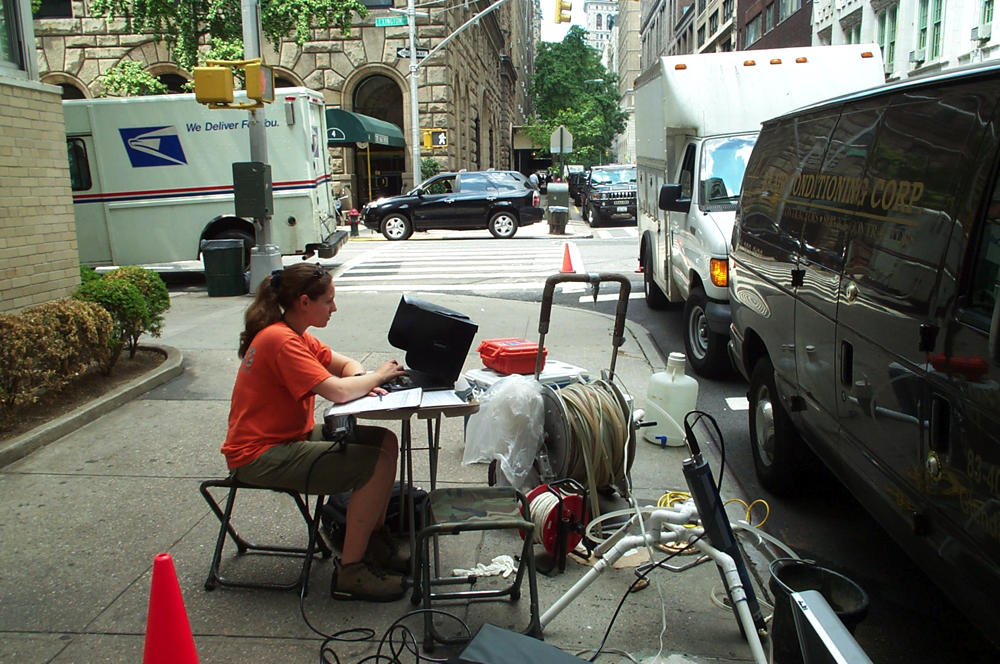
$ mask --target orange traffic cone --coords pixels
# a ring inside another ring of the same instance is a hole
[[[564,252],[561,270],[560,269],[560,273],[574,273],[575,271],[572,264],[572,260],[570,252],[569,244],[565,242],[564,247]]]
[[[171,556],[167,552],[155,556],[152,579],[143,660],[143,664],[199,664],[191,630]]]

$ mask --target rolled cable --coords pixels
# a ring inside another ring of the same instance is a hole
[[[544,526],[547,518],[553,509],[558,509],[559,498],[551,492],[546,491],[535,497],[529,505],[531,520],[534,525],[534,534],[533,538],[535,543],[544,545],[543,532]]]

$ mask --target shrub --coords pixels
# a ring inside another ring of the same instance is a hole
[[[70,299],[64,299],[37,306],[16,314],[0,314],[0,395],[0,419],[6,419],[14,407],[37,401],[44,396],[55,394],[90,366],[96,364],[105,374],[110,371],[114,346],[119,344],[115,338],[115,324],[107,311],[98,304]]]
[[[168,290],[161,277],[154,271],[135,266],[126,266],[110,271],[104,275],[104,280],[124,280],[135,286],[141,293],[145,301],[147,315],[142,322],[142,329],[132,338],[125,340],[130,352],[130,357],[134,357],[138,343],[138,338],[143,331],[154,337],[160,337],[164,321],[163,315],[170,307],[170,299]]]
[[[86,282],[97,280],[101,278],[101,275],[92,268],[87,266],[81,266],[80,269],[81,283],[88,283]]]
[[[130,344],[130,356],[134,356],[135,351],[134,344],[142,332],[144,323],[149,316],[143,296],[139,289],[129,281],[124,279],[109,279],[104,278],[80,285],[73,297],[79,300],[100,304],[111,316],[115,325],[117,343],[112,345],[111,367],[116,361],[124,344]]]

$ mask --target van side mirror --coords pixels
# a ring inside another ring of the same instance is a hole
[[[683,198],[680,184],[665,184],[661,186],[659,194],[658,205],[659,209],[667,211],[686,213],[689,211],[691,202],[690,198]]]
[[[1000,366],[1000,297],[998,297],[994,305],[989,332],[988,343],[988,352],[990,361],[995,365]]]

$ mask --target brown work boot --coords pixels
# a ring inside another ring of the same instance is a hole
[[[410,556],[401,551],[400,546],[389,530],[388,526],[383,525],[383,527],[372,532],[368,544],[367,551],[378,564],[385,569],[405,575],[409,575],[411,570],[411,561]]]
[[[405,582],[402,576],[384,569],[368,555],[361,561],[345,565],[337,557],[331,584],[331,596],[336,599],[345,600],[360,600],[374,602],[391,602],[402,598],[406,592]]]

